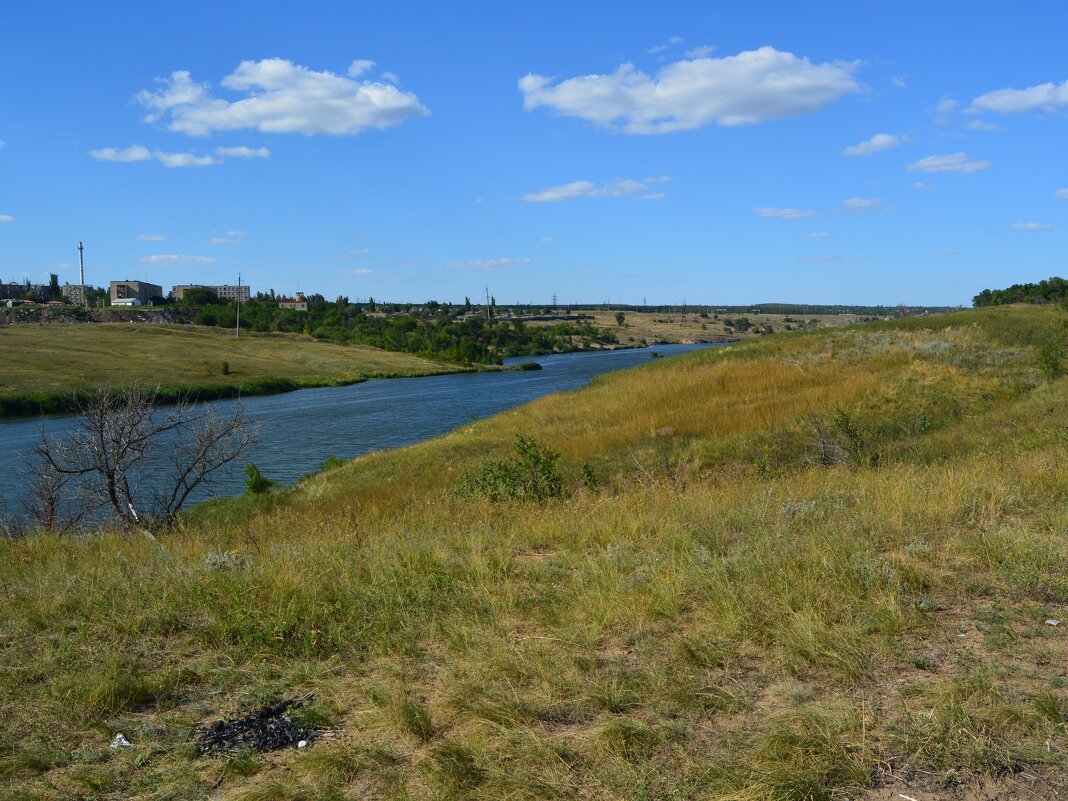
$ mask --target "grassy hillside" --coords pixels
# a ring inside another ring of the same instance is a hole
[[[695,342],[713,342],[748,339],[770,327],[774,332],[849,325],[862,319],[859,315],[850,313],[821,315],[781,314],[741,312],[722,313],[706,312],[705,316],[693,311],[686,313],[625,311],[623,325],[618,325],[615,311],[589,310],[580,313],[592,315],[594,325],[614,331],[622,345],[633,345],[643,340],[650,344],[690,341]],[[747,320],[751,327],[742,329],[733,323],[741,319]]]
[[[0,326],[0,415],[33,413],[62,408],[74,393],[107,383],[118,385],[134,382],[161,387],[165,393],[189,389],[209,396],[274,392],[301,387],[347,384],[374,377],[422,375],[455,371],[458,367],[407,354],[387,352],[368,347],[335,345],[292,334],[254,334],[245,332],[236,340],[231,331],[199,326],[135,324]]]
[[[147,799],[693,799],[955,798],[980,782],[1000,798],[1063,798],[1068,778],[1068,384],[1039,370],[1039,349],[1065,326],[1061,310],[1028,308],[980,311],[765,338],[602,377],[580,392],[545,399],[416,447],[370,455],[275,494],[202,505],[156,543],[109,534],[80,539],[39,536],[0,547],[0,799],[130,798]],[[328,732],[305,750],[201,757],[189,740],[195,727],[312,692],[300,719]],[[565,495],[540,502],[490,500],[470,490],[508,472],[485,461],[510,458],[517,433],[560,452]],[[127,750],[107,748],[117,731],[135,744]]]

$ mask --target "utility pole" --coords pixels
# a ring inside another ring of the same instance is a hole
[[[237,308],[235,332],[235,339],[240,337],[240,317],[241,295],[241,275],[239,271],[238,280],[238,289],[236,297]]]
[[[554,311],[558,304],[558,302],[557,295],[554,291],[552,298],[552,304]]]
[[[84,268],[83,243],[79,240],[78,247],[79,256],[80,278],[82,301],[84,306],[88,309],[88,300],[84,277]]]
[[[491,320],[491,315],[490,296],[488,288],[488,284],[485,288],[486,298],[486,307],[487,321]]]

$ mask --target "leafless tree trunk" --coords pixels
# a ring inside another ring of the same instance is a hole
[[[97,390],[80,406],[79,426],[66,437],[49,439],[43,429],[41,439],[34,451],[35,463],[31,479],[37,486],[53,487],[52,496],[72,484],[87,492],[125,528],[142,527],[146,514],[171,522],[194,491],[209,482],[215,472],[241,456],[256,439],[256,427],[247,421],[239,402],[230,416],[221,419],[205,407],[183,399],[167,409],[156,411],[157,392],[134,388],[116,392],[108,388]],[[154,489],[149,493],[141,491],[149,470]],[[42,503],[42,515],[47,523],[51,503]]]

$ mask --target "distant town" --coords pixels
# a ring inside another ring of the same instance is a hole
[[[188,300],[211,303],[222,301],[248,302],[251,298],[251,288],[246,284],[228,285],[187,284],[175,285],[166,295],[162,286],[147,281],[135,280],[112,280],[107,289],[86,284],[60,284],[54,273],[49,284],[34,284],[29,281],[0,283],[0,302],[7,307],[44,305],[51,306],[133,307],[163,305],[169,302],[182,302]],[[278,308],[307,311],[307,301],[303,293],[298,292],[292,297],[277,297]]]

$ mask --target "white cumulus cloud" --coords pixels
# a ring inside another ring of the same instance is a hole
[[[535,203],[556,202],[580,198],[590,198],[623,197],[648,190],[651,184],[671,181],[669,176],[642,179],[619,179],[603,185],[598,185],[590,181],[583,180],[545,188],[537,192],[524,194],[521,198],[523,201]],[[645,199],[661,199],[665,194],[661,192],[649,192],[660,197]]]
[[[140,258],[139,263],[152,266],[189,265],[207,265],[215,263],[217,260],[213,257],[198,256],[192,255],[162,254],[158,255],[152,255]]]
[[[852,146],[847,147],[842,151],[844,155],[851,156],[867,156],[877,152],[893,149],[902,143],[902,138],[896,135],[879,133],[864,141]]]
[[[135,99],[149,110],[144,120],[151,123],[161,123],[169,130],[195,136],[205,136],[217,131],[249,129],[270,133],[353,135],[370,128],[386,128],[429,113],[414,94],[400,90],[394,84],[360,78],[373,66],[372,62],[357,60],[350,65],[348,75],[313,70],[279,57],[257,61],[245,60],[220,82],[221,87],[243,96],[233,101],[214,95],[209,85],[195,82],[188,71],[180,70],[161,80],[162,88],[157,91],[143,90]]]
[[[1033,222],[1021,222],[1019,223],[1015,223],[1012,227],[1016,230],[1035,232],[1040,231],[1047,231],[1051,229],[1051,225],[1043,223]]]
[[[855,211],[866,211],[876,207],[881,203],[881,199],[875,198],[871,199],[859,198],[851,198],[843,201],[842,205],[846,208]]]
[[[930,173],[970,173],[985,170],[991,166],[991,162],[987,160],[971,160],[965,153],[959,152],[953,154],[929,156],[907,165],[907,171],[918,171]]]
[[[222,158],[242,158],[246,159],[263,158],[269,158],[270,152],[268,148],[264,147],[255,148],[255,149],[244,146],[235,146],[231,147],[216,147],[213,152],[218,156]]]
[[[0,224],[7,224],[15,222],[15,218],[13,216],[5,214],[0,214]]]
[[[1051,111],[1068,106],[1068,80],[1058,84],[1050,82],[1022,89],[1008,88],[992,91],[976,97],[969,108],[970,112],[989,111],[1004,113],[1017,113],[1040,110]]]
[[[473,260],[450,263],[449,267],[460,269],[469,269],[487,272],[499,272],[508,271],[515,267],[519,267],[528,265],[533,261],[529,258],[499,258],[495,259]]]
[[[630,134],[658,134],[694,129],[713,123],[725,126],[754,124],[813,112],[861,88],[853,76],[857,63],[829,62],[820,64],[768,46],[721,58],[698,57],[670,63],[651,76],[625,63],[613,73],[579,76],[555,83],[552,78],[530,73],[518,81],[527,111],[544,106],[562,115],[575,117]]]
[[[757,216],[765,218],[776,218],[793,220],[810,218],[815,216],[816,212],[808,210],[801,210],[790,208],[778,208],[766,207],[754,209],[754,212]]]

